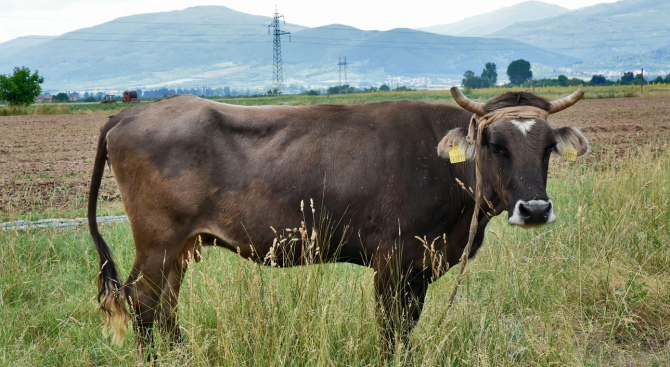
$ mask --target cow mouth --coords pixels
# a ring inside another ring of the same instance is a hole
[[[553,204],[551,200],[532,200],[526,201],[522,200],[518,200],[515,205],[513,210],[509,211],[510,215],[508,220],[508,224],[522,227],[523,228],[534,228],[541,227],[547,224],[555,222],[557,218],[553,211]]]

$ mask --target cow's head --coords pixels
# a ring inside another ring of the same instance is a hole
[[[520,106],[530,106],[538,109],[529,109],[540,112],[536,118],[501,118],[485,127],[482,134],[481,165],[482,163],[483,196],[491,198],[495,194],[509,214],[508,224],[526,227],[536,227],[556,221],[552,202],[546,192],[547,177],[550,153],[562,155],[566,150],[575,150],[578,157],[589,151],[588,141],[576,127],[552,128],[546,118],[549,114],[558,112],[576,103],[583,96],[583,91],[579,90],[567,97],[556,101],[550,101],[526,92],[509,92],[485,103],[472,102],[456,88],[452,88],[452,94],[460,106],[479,116],[483,116],[494,111]],[[442,140],[438,146],[438,155],[448,159],[451,149],[457,144],[464,152],[467,160],[473,160],[475,156],[475,146],[468,143],[468,129],[460,127],[450,131]]]

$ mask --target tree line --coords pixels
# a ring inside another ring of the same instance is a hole
[[[638,85],[642,83],[646,84],[650,82],[644,78],[639,74],[635,75],[632,71],[625,72],[617,81],[609,80],[604,75],[593,75],[590,81],[586,82],[585,80],[578,78],[569,78],[564,75],[559,75],[556,79],[549,78],[533,79],[533,76],[530,62],[521,59],[511,62],[508,66],[507,71],[507,75],[510,81],[506,86],[522,86],[526,87],[541,86],[569,86],[588,85],[595,86],[620,85]],[[474,72],[469,70],[464,73],[462,83],[463,87],[472,89],[492,87],[496,85],[497,79],[496,64],[487,62],[480,76],[476,76]],[[670,73],[664,77],[659,75],[651,83],[659,83],[670,84]]]

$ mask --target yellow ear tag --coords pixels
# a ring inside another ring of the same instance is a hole
[[[576,161],[577,153],[577,152],[573,146],[571,145],[563,149],[562,156],[564,158],[571,161]]]
[[[465,162],[465,157],[464,152],[458,145],[454,145],[449,153],[450,163],[454,164],[455,163]]]

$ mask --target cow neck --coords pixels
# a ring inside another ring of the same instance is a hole
[[[451,106],[443,105],[434,105],[434,116],[431,118],[433,131],[435,135],[436,146],[448,132],[456,128],[467,128],[470,120],[469,115],[464,115],[464,110],[460,109],[456,109]],[[464,187],[465,191],[475,187],[475,168],[474,164],[470,159],[458,165],[458,169],[462,172],[457,177],[462,183],[461,187]],[[457,189],[457,195],[453,196],[452,203],[463,209],[463,213],[469,215],[474,208],[474,202],[470,194]],[[438,167],[443,170],[447,177],[450,177],[450,163],[446,162],[440,157]],[[465,217],[459,217],[456,223],[453,223],[455,229]],[[449,185],[455,184],[459,185],[454,181],[450,181]],[[453,176],[451,180],[456,179]]]

